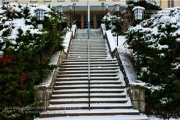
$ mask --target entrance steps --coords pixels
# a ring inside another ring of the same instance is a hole
[[[89,57],[88,54],[88,43],[87,30],[83,30],[77,29],[75,37],[72,42],[67,60],[63,61],[59,70],[54,87],[51,98],[49,101],[49,106],[47,107],[47,111],[40,113],[40,117],[44,118],[47,117],[57,117],[60,119],[66,119],[71,118],[72,120],[84,118],[88,119],[92,118],[93,119],[104,118],[102,119],[111,118],[107,120],[112,120],[118,116],[118,119],[122,119],[127,118],[127,120],[145,120],[149,119],[145,116],[141,116],[138,110],[132,108],[132,106],[130,98],[127,94],[127,89],[123,78],[116,59],[112,59],[112,58],[108,56],[108,49],[106,43],[101,34],[100,29],[96,30],[91,30],[90,39]]]

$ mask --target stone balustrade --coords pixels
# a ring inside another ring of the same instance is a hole
[[[127,55],[123,53],[119,53],[117,49],[117,48],[112,49],[112,47],[114,45],[110,45],[115,43],[111,42],[115,40],[111,37],[113,36],[108,34],[111,34],[111,32],[107,32],[104,24],[101,25],[101,31],[102,29],[103,36],[107,41],[108,46],[112,57],[114,58],[115,57],[117,58],[120,69],[122,72],[124,76],[125,84],[126,82],[126,87],[128,88],[128,92],[129,96],[131,99],[132,104],[134,109],[138,109],[141,113],[144,113],[145,111],[145,94],[144,85],[145,85],[142,81],[138,80],[137,81],[137,76],[135,72],[132,64],[128,56],[129,55]]]
[[[49,100],[52,94],[52,92],[55,82],[56,77],[57,79],[58,72],[60,68],[61,67],[58,67],[56,68],[44,78],[43,79],[43,83],[39,84],[41,85],[36,85],[35,88],[35,94],[34,99],[35,101],[39,101],[41,106],[44,111],[48,110],[47,109],[48,104],[49,106]],[[73,39],[75,34],[73,33],[76,31],[76,27],[77,26],[73,25],[71,31],[68,31],[64,37],[64,41],[66,42],[66,46],[65,46],[66,48],[62,51],[58,51],[56,52],[52,55],[50,60],[49,65],[59,65],[61,64],[63,60],[67,59],[67,56],[69,51],[69,47],[71,43],[72,39]]]

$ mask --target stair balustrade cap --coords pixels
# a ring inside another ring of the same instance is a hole
[[[145,83],[139,80],[130,79],[129,81],[129,85],[132,86],[145,86]]]

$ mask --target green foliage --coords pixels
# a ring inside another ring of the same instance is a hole
[[[10,35],[11,33],[11,28],[9,28],[5,30],[2,34],[3,37],[6,37]]]
[[[26,18],[30,15],[29,12],[30,11],[28,7],[26,6],[23,11],[24,17]]]

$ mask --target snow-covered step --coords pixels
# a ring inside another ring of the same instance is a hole
[[[117,64],[117,61],[91,61],[90,60],[90,64],[114,64],[112,63]],[[85,61],[86,62],[78,61],[68,61],[70,62],[67,61],[65,62],[64,62],[60,65],[71,64],[88,64],[89,62]]]
[[[91,57],[99,55],[100,56],[106,56],[108,55],[103,52],[104,53],[93,52],[95,53],[90,53],[89,56]],[[79,53],[72,53],[74,54],[69,54],[68,57],[71,56],[81,56],[79,57],[84,56],[88,56],[88,54],[86,53],[81,53],[83,54]]]
[[[105,46],[105,41],[99,40],[97,38],[97,42],[91,41],[90,39],[90,45],[94,47],[95,46],[100,46],[98,45],[102,46],[100,45]],[[71,46],[72,45],[88,45],[88,41],[84,42],[80,41],[75,41],[77,42],[72,42]]]
[[[86,49],[87,51],[87,46],[83,46],[79,48],[79,46],[75,47],[77,46],[72,46],[69,48],[73,51],[75,49],[81,50],[82,49]],[[104,45],[103,47],[101,46],[99,47],[91,47],[91,50],[106,50],[107,48],[106,49]]]
[[[125,95],[125,92],[124,87],[126,86],[121,86],[121,90],[120,88],[109,89],[105,88],[107,89],[103,88],[97,88],[99,89],[95,88],[91,88],[90,90],[90,93],[124,93]],[[63,89],[57,90],[53,90],[53,94],[62,94],[77,93],[85,93],[89,92],[89,89],[87,88],[75,89],[69,88],[71,89]]]
[[[73,74],[84,73],[88,73],[88,70],[84,70],[74,71],[68,70],[70,71],[61,71],[61,70],[57,73],[62,74]],[[90,73],[114,73],[120,71],[117,69],[113,70],[90,70]]]
[[[97,40],[97,42],[90,41],[90,43],[89,41],[90,45],[94,47],[95,46],[105,46],[105,41]],[[88,41],[83,41],[85,42],[81,41],[72,41],[74,42],[70,45],[84,45],[84,46],[88,45]]]
[[[90,81],[86,80],[82,80],[80,81],[74,80],[72,81],[56,81],[55,84],[56,85],[71,84],[86,84]],[[90,84],[118,84],[122,82],[115,80],[117,81],[113,80],[105,80],[107,81],[103,80],[98,80],[94,81],[96,80],[92,80],[91,79]]]
[[[83,51],[82,52],[70,51],[69,54],[74,55],[84,55],[89,54],[87,52]],[[107,55],[106,51],[96,51],[92,52],[88,52],[92,55],[95,54]]]
[[[71,49],[69,53],[70,55],[71,53],[72,52],[86,52],[87,54],[88,49],[87,48],[85,49]],[[104,48],[105,49],[99,49],[98,51],[93,49],[91,49],[89,50],[90,54],[92,52],[106,52],[108,50]]]
[[[95,64],[90,64],[90,67],[95,67],[95,66],[100,68],[101,67],[105,67],[108,66],[106,67],[112,66],[110,67],[115,66],[115,67],[119,65],[117,64],[109,63],[103,64],[97,63]],[[89,65],[87,64],[69,64],[71,65],[67,64],[62,64],[61,68],[62,67],[85,67]]]
[[[90,83],[90,87],[93,88],[112,88],[110,87],[115,88],[117,87],[118,88],[122,86],[121,84],[103,84],[105,83],[101,84],[94,84]],[[83,88],[81,87],[85,88],[88,87],[88,84],[78,84],[80,85],[72,84],[74,85],[68,84],[70,85],[57,85],[53,86],[56,88],[54,89],[63,88]]]
[[[92,41],[97,42],[97,40],[96,39],[100,39],[102,41],[103,40],[103,36],[102,36],[99,34],[93,34],[95,35],[91,34],[90,35],[89,40]],[[82,34],[80,37],[80,33],[78,36],[78,33],[75,39],[77,39],[88,40],[88,35]],[[93,38],[97,38],[95,39]]]
[[[90,96],[92,98],[125,98],[126,96],[126,94],[120,93],[91,93]],[[52,95],[52,99],[68,98],[89,98],[89,94],[87,93],[78,93],[74,94],[54,94]]]
[[[56,81],[59,81],[68,80],[66,81],[71,80],[88,80],[89,78],[87,77],[68,77],[64,78],[56,78]],[[90,77],[90,81],[91,80],[117,80],[120,78],[118,77]]]
[[[58,74],[57,77],[59,78],[62,77],[60,78],[65,77],[85,77],[89,75],[89,73],[81,73],[77,74]],[[119,74],[117,73],[90,73],[90,76],[93,77],[106,76],[116,76]]]
[[[49,101],[51,105],[54,104],[63,104],[78,103],[88,103],[89,101],[89,99],[87,98],[74,98],[72,99],[64,98],[62,99],[53,99]],[[90,101],[92,103],[124,103],[128,102],[128,99],[126,98],[120,98],[122,99],[118,98],[100,98],[102,99],[98,98],[91,98]]]
[[[110,66],[100,67],[92,67],[91,65],[90,70],[108,70],[106,69],[111,70],[118,69],[119,67],[120,66],[116,66],[110,67],[112,66],[108,67]],[[86,70],[89,68],[87,66],[81,67],[71,67],[73,66],[63,67],[61,65],[61,70],[79,70],[77,71],[82,70]]]
[[[125,103],[127,102],[123,103],[100,103],[100,101],[95,102],[97,103],[92,102],[90,107],[92,108],[90,109],[116,109],[120,108],[123,109],[127,108],[131,108],[131,104],[126,103],[128,104]],[[52,104],[46,109],[51,110],[66,110],[69,106],[69,110],[71,110],[75,108],[75,107],[83,109],[88,109],[88,104],[84,103],[77,103],[75,101],[73,105],[73,103],[67,104],[58,104],[60,103],[56,104]]]
[[[90,62],[105,62],[103,61],[110,62],[117,62],[117,60],[115,59],[98,59],[100,60],[94,59],[90,59]],[[76,61],[78,60],[73,60],[65,59],[67,60],[63,60],[63,62],[87,62],[87,60],[82,60]]]
[[[82,57],[84,56],[69,56],[68,58],[69,60],[74,59],[72,60],[77,59],[75,60],[84,59],[88,59],[88,57],[86,56]],[[106,59],[108,57],[106,56],[98,56],[100,57],[95,56],[91,56],[92,59]]]
[[[87,47],[82,48],[74,47],[75,48],[71,47],[70,52],[79,52],[77,51],[82,52],[88,52],[88,51]],[[107,51],[107,49],[102,47],[103,48],[96,48],[92,49],[92,47],[89,51],[89,52],[93,52],[100,51],[98,52],[103,51]]]
[[[138,115],[139,113],[139,111],[134,109],[108,109],[110,110],[106,109],[100,109],[102,110],[93,109],[89,111],[88,109],[84,110],[84,109],[82,110],[81,108],[77,108],[74,110],[61,110],[63,111],[55,110],[51,110],[44,112],[43,111],[40,115],[40,117],[48,117],[63,116],[77,116],[81,115],[83,116],[88,115],[92,116],[93,115]]]

